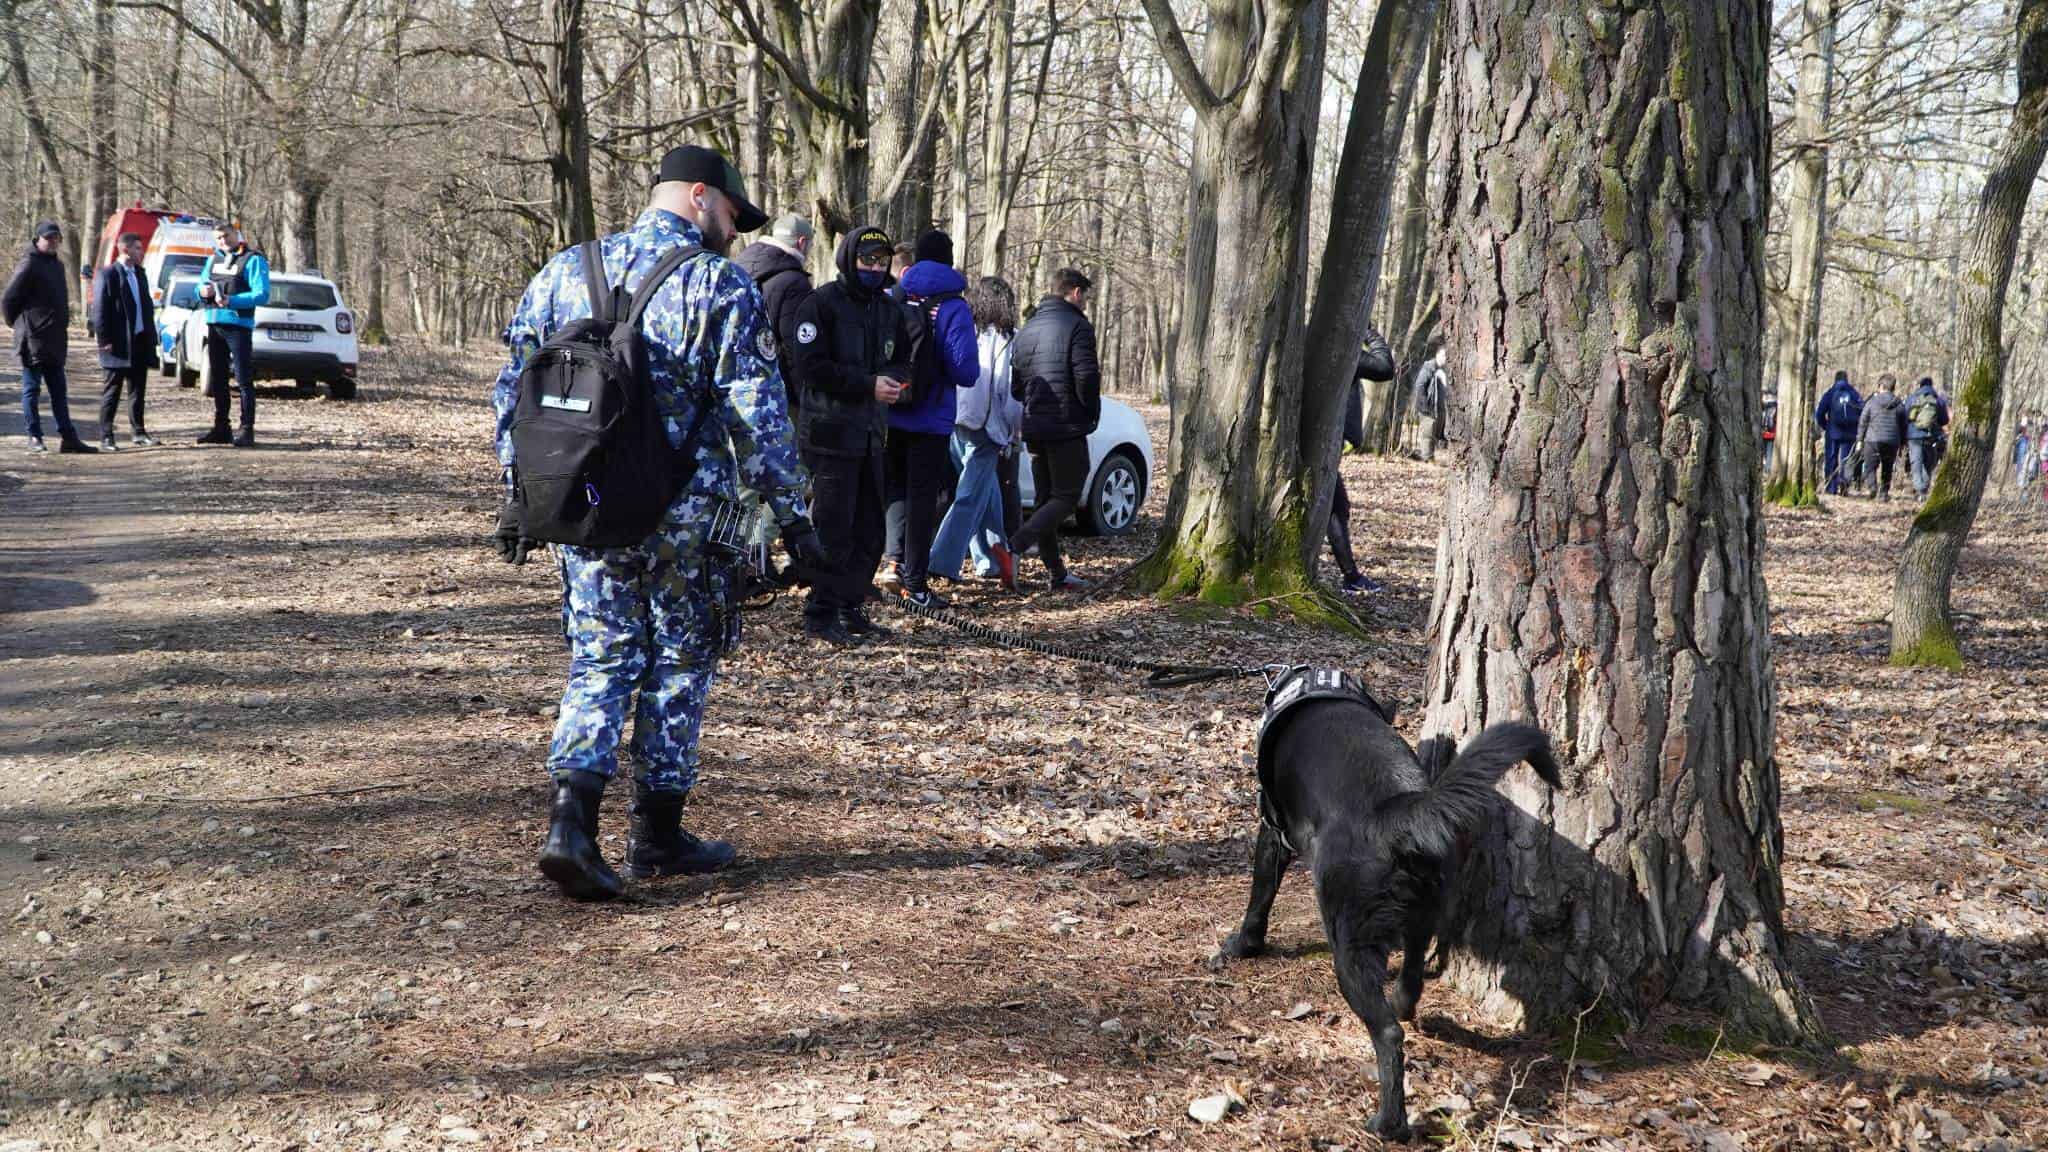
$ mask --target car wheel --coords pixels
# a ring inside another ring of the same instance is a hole
[[[329,381],[328,388],[330,398],[337,400],[350,400],[356,397],[357,383],[353,378],[339,377]]]
[[[193,388],[199,384],[199,371],[188,366],[187,351],[181,338],[174,346],[173,355],[178,386],[182,388]]]
[[[1085,525],[1096,534],[1107,536],[1126,534],[1133,529],[1145,496],[1145,480],[1139,464],[1127,452],[1120,450],[1109,455],[1098,469],[1085,506]]]
[[[300,378],[294,380],[295,392],[302,397],[311,397],[317,394],[319,385],[317,380]]]

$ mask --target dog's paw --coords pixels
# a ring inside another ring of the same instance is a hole
[[[1365,1125],[1367,1129],[1385,1143],[1408,1143],[1413,1137],[1413,1130],[1404,1117],[1394,1118],[1377,1115]]]
[[[1246,937],[1241,931],[1231,935],[1222,942],[1216,955],[1220,960],[1241,959],[1262,955],[1266,950],[1266,941],[1262,938],[1254,939]]]

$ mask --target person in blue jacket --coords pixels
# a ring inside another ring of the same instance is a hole
[[[909,320],[914,352],[910,385],[888,412],[889,430],[885,449],[886,557],[903,595],[923,605],[937,608],[945,603],[928,588],[929,561],[939,520],[941,495],[952,479],[950,444],[956,416],[958,389],[974,387],[979,375],[979,348],[972,312],[964,297],[967,281],[953,266],[953,242],[945,232],[933,229],[918,237],[914,262],[900,278],[899,298],[912,315]]]
[[[255,395],[251,359],[255,309],[269,302],[270,284],[268,261],[248,245],[238,226],[224,222],[214,228],[215,251],[210,254],[201,271],[198,282],[204,322],[208,327],[206,343],[209,379],[214,405],[213,429],[198,439],[199,444],[232,444],[237,447],[254,446]],[[240,431],[229,434],[230,395],[227,380],[231,368],[240,399]]]
[[[1827,494],[1839,494],[1847,490],[1852,480],[1846,465],[1854,447],[1863,409],[1863,398],[1850,383],[1846,371],[1837,371],[1832,385],[1820,399],[1813,414],[1814,423],[1825,439],[1824,470]]]
[[[1928,493],[1933,474],[1940,460],[1951,416],[1949,406],[1930,377],[1923,377],[1905,403],[1906,429],[1911,478],[1918,497],[1924,501]]]

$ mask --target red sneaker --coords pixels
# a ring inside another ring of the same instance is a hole
[[[996,545],[991,550],[991,557],[996,564],[999,583],[1004,590],[1013,593],[1018,591],[1016,580],[1016,558],[1006,546]]]

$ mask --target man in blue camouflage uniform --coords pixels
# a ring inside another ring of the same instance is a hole
[[[738,232],[760,229],[766,217],[748,201],[738,172],[714,150],[683,146],[661,161],[649,206],[629,230],[602,238],[602,260],[608,282],[634,292],[664,253],[683,243],[704,247],[662,282],[645,310],[642,328],[648,375],[672,445],[680,450],[702,404],[715,404],[694,446],[694,472],[654,533],[638,546],[604,549],[557,547],[564,590],[563,621],[572,664],[547,762],[556,790],[540,869],[575,899],[610,899],[623,887],[597,848],[597,810],[632,706],[634,783],[625,873],[634,878],[714,871],[734,859],[730,843],[700,840],[680,827],[683,802],[696,777],[701,715],[739,598],[740,572],[706,548],[707,527],[743,484],[763,494],[795,556],[814,565],[824,556],[810,523],[773,335],[752,279],[724,258]],[[554,256],[532,281],[505,333],[511,358],[496,382],[497,448],[509,482],[516,468],[511,425],[522,368],[553,331],[593,313],[579,254],[574,248]],[[498,532],[499,553],[510,562],[521,563],[535,542],[520,537],[518,510],[509,503]]]

